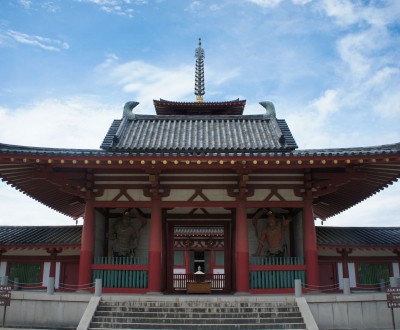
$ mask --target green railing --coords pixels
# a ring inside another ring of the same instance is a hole
[[[148,287],[148,265],[147,258],[127,257],[96,257],[92,266],[93,272],[93,281],[96,279],[101,279],[103,288],[120,288],[143,289]]]
[[[143,258],[137,257],[114,257],[102,256],[100,257],[95,257],[94,259],[94,263],[97,264],[103,264],[124,265],[147,265],[148,263],[148,258],[146,257],[141,257]]]
[[[251,257],[250,261],[250,265],[300,265],[304,264],[304,258],[302,257]]]
[[[300,257],[251,257],[250,262],[250,289],[285,289],[294,288],[296,279],[300,279],[305,284],[305,271],[304,258]]]

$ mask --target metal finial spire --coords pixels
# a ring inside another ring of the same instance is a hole
[[[197,102],[203,102],[203,95],[205,94],[204,73],[204,50],[201,46],[201,38],[199,38],[199,42],[198,47],[195,51],[196,62],[195,81],[195,93]]]

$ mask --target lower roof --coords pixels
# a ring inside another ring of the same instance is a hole
[[[341,227],[319,226],[316,227],[317,241],[318,246],[323,247],[336,248],[345,247],[354,248],[358,247],[371,248],[384,248],[384,247],[397,249],[400,253],[400,227]]]
[[[29,248],[33,249],[38,248],[62,248],[67,249],[76,248],[80,248],[81,242],[82,226],[0,226],[0,249],[3,250],[14,249]]]
[[[75,226],[0,226],[0,250],[17,249],[30,249],[54,247],[65,248],[79,247],[81,243],[82,226],[79,225]],[[400,227],[342,227],[316,226],[317,245],[321,248],[378,248],[396,250],[400,251]],[[188,227],[179,227],[175,234],[179,236],[195,235],[200,236],[218,236],[223,235],[223,229],[216,227],[208,227],[203,229]]]

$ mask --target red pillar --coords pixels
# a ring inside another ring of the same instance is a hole
[[[57,255],[62,252],[62,249],[53,248],[51,249],[47,249],[47,251],[50,255],[50,266],[49,277],[51,277],[55,278],[56,273],[56,269]]]
[[[162,235],[162,215],[160,203],[160,199],[154,199],[153,197],[151,214],[150,231],[149,256],[149,282],[148,286],[149,292],[161,292],[162,269],[161,267]]]
[[[81,242],[80,261],[79,270],[79,281],[78,283],[81,289],[85,288],[88,284],[92,283],[91,268],[93,262],[94,242],[94,208],[92,199],[87,199],[86,203],[82,235]]]
[[[306,276],[307,286],[311,289],[318,290],[319,284],[319,275],[318,260],[317,243],[313,212],[312,199],[305,199],[305,205],[303,214],[304,232],[304,248],[305,252],[306,272]]]
[[[337,249],[337,252],[341,254],[342,258],[342,262],[343,278],[349,278],[348,262],[348,258],[349,254],[353,251],[350,249]]]
[[[236,249],[236,291],[239,293],[245,293],[249,292],[249,258],[248,237],[247,216],[246,209],[245,200],[239,200],[238,205],[236,211],[236,231],[235,235]]]

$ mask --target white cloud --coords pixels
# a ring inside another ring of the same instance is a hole
[[[69,49],[69,44],[63,41],[35,35],[31,35],[13,30],[10,29],[2,33],[0,30],[0,38],[2,34],[3,42],[7,39],[12,40],[18,43],[34,46],[45,50],[52,51],[59,51],[63,49]]]
[[[100,145],[113,119],[122,117],[122,109],[123,105],[115,106],[101,104],[87,97],[77,97],[68,99],[49,99],[41,100],[17,109],[0,108],[0,141],[4,143],[35,146],[71,148],[99,148]]]
[[[391,186],[381,191],[375,195],[369,198],[347,210],[333,217],[326,220],[325,225],[332,226],[376,226],[399,226],[398,207],[398,202],[400,198],[400,194],[399,183],[396,183]]]
[[[131,7],[134,5],[142,5],[147,4],[148,1],[144,0],[76,0],[74,1],[89,3],[93,4],[98,6],[101,11],[108,13],[126,17],[131,18],[133,17],[134,9]]]
[[[0,214],[7,214],[11,216],[4,216],[0,218],[0,226],[18,226],[47,225],[51,226],[62,225],[75,225],[76,223],[73,219],[57,212],[25,195],[13,188],[2,182],[0,182],[0,200],[2,201],[0,204]],[[79,219],[78,224],[82,224],[82,219]]]
[[[338,111],[339,103],[338,99],[337,98],[337,91],[335,90],[326,90],[323,95],[323,96],[314,101],[311,102],[311,107],[315,108],[321,116],[323,118],[325,118],[331,114]]]
[[[309,3],[313,0],[292,0],[293,4],[298,5],[304,5]]]
[[[65,99],[48,99],[37,101],[16,109],[0,108],[0,142],[5,143],[21,145],[64,148],[83,148],[98,149],[109,127],[114,119],[121,118],[123,105],[105,105],[87,96]],[[0,183],[0,214],[9,214],[11,210],[18,210],[9,217],[2,217],[0,225],[74,225],[75,221],[43,205],[1,182]]]
[[[278,6],[283,0],[247,0],[247,1],[262,7],[265,8],[273,8]]]
[[[25,9],[29,9],[31,7],[32,3],[32,1],[30,0],[19,0],[20,5],[24,7]]]
[[[165,68],[158,67],[147,63],[143,61],[132,61],[124,63],[119,63],[114,57],[111,61],[109,56],[104,63],[97,68],[97,73],[105,79],[109,85],[119,85],[123,91],[134,96],[136,100],[144,102],[138,106],[138,111],[148,111],[154,108],[152,104],[152,99],[164,98],[172,100],[179,100],[195,99],[191,96],[194,86],[194,72],[192,66],[181,65],[179,67]]]
[[[341,25],[350,25],[364,23],[373,26],[383,26],[395,21],[398,19],[400,12],[400,7],[399,2],[395,0],[393,1],[371,2],[367,5],[360,1],[358,2],[353,2],[346,0],[322,0],[319,7],[330,17],[334,18],[337,23]]]

